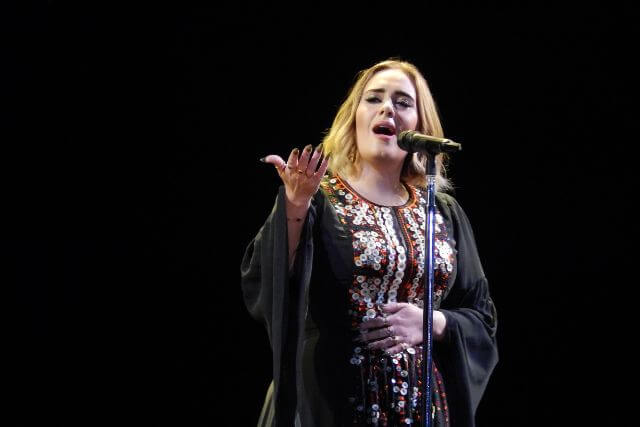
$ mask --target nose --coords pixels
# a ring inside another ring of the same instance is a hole
[[[391,99],[387,99],[381,104],[380,114],[387,117],[394,117],[395,115],[395,111],[394,107],[393,102]]]

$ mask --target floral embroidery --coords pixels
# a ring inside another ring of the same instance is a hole
[[[339,221],[351,231],[354,262],[354,279],[349,289],[350,307],[348,312],[352,328],[356,331],[361,323],[380,315],[379,305],[389,302],[407,302],[422,307],[424,294],[425,225],[426,192],[408,185],[410,197],[406,205],[394,207],[377,205],[361,197],[338,176],[326,176],[321,183],[321,188],[336,211]],[[420,413],[422,382],[422,346],[411,347],[393,356],[354,344],[350,362],[358,389],[353,391],[349,400],[352,410],[352,423],[359,425],[363,423],[385,426],[389,425],[421,423]],[[443,217],[438,212],[435,219],[434,278],[434,306],[437,307],[446,291],[455,263],[455,255]],[[440,421],[433,425],[448,425],[448,410],[442,377],[434,363],[433,417]]]

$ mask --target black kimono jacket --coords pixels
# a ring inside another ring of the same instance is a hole
[[[347,352],[351,339],[343,314],[347,312],[347,290],[353,279],[353,257],[352,236],[339,221],[335,210],[320,189],[313,198],[303,229],[293,269],[289,272],[287,228],[284,187],[281,187],[272,212],[257,235],[247,248],[241,267],[242,289],[246,305],[252,317],[262,322],[267,329],[273,353],[273,379],[261,418],[262,425],[279,426],[338,426],[342,417],[340,410],[344,392],[348,385],[340,367],[342,362],[349,359]],[[444,379],[452,427],[475,426],[475,412],[498,358],[496,339],[496,313],[476,248],[472,229],[464,212],[454,198],[439,192],[436,197],[438,208],[456,244],[457,258],[455,273],[438,309],[445,315],[447,322],[444,340],[434,342],[434,355]]]

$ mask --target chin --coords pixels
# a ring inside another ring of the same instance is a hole
[[[399,149],[394,141],[384,141],[377,139],[375,144],[369,145],[368,150],[360,150],[361,156],[363,160],[375,163],[380,161],[391,162],[403,162],[407,153]]]
[[[370,159],[374,162],[397,163],[401,164],[404,160],[405,156],[395,152],[390,152],[390,150],[378,150]]]
[[[403,150],[401,150],[393,143],[388,143],[382,146],[379,146],[375,153],[376,157],[382,158],[390,160],[403,160],[406,154]]]

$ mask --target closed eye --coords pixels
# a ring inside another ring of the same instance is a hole
[[[394,102],[394,103],[399,106],[403,108],[408,108],[413,107],[413,103],[410,101],[406,99],[400,99]],[[369,97],[365,99],[368,103],[378,103],[382,100],[378,97],[372,96],[374,97]]]
[[[399,99],[396,103],[401,106],[405,108],[408,108],[413,106],[413,103],[410,101],[406,99]]]

